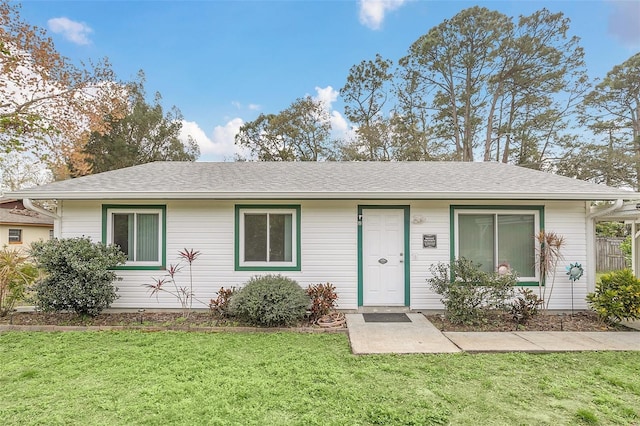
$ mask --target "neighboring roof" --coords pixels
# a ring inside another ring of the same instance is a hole
[[[0,198],[0,224],[5,225],[22,225],[45,226],[53,226],[53,219],[29,210],[25,209],[21,201],[13,199]]]
[[[551,199],[591,200],[638,199],[640,194],[632,192],[506,164],[485,162],[156,162],[53,183],[6,194],[15,198],[52,199],[319,199]]]

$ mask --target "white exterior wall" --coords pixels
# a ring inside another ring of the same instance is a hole
[[[178,252],[186,248],[200,251],[201,255],[193,264],[194,294],[206,304],[220,287],[240,286],[252,276],[271,272],[234,271],[234,204],[301,204],[301,271],[282,273],[296,280],[304,287],[310,284],[330,282],[337,287],[339,309],[356,309],[358,304],[357,237],[357,205],[410,205],[410,221],[411,309],[441,309],[440,297],[430,291],[426,282],[431,264],[450,261],[450,205],[492,205],[545,206],[545,223],[547,231],[555,231],[566,238],[565,260],[559,263],[550,309],[571,309],[571,288],[564,266],[576,262],[586,265],[586,249],[585,202],[524,202],[434,201],[430,200],[404,201],[341,200],[277,201],[244,200],[240,202],[207,200],[169,201],[156,200],[141,202],[121,201],[66,201],[61,204],[60,237],[90,236],[94,241],[102,241],[102,204],[162,204],[167,206],[167,264],[179,262]],[[122,280],[118,282],[120,298],[113,304],[113,308],[180,308],[173,297],[162,294],[157,302],[144,286],[163,276],[165,271],[128,271],[117,271]],[[574,308],[581,309],[586,307],[584,300],[588,276],[584,275],[574,286]],[[437,248],[422,248],[422,234],[437,234]],[[179,285],[188,285],[188,270],[175,275]],[[194,303],[194,307],[205,308],[203,304]]]

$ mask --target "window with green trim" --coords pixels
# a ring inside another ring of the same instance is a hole
[[[236,206],[236,268],[240,270],[286,270],[299,269],[299,222],[300,210],[299,206]]]
[[[487,272],[496,271],[500,265],[507,265],[510,269],[518,274],[520,281],[537,281],[539,275],[535,264],[536,242],[534,237],[540,230],[539,210],[519,210],[455,209],[455,258],[463,257],[481,265],[481,269]]]
[[[164,208],[160,207],[138,206],[105,206],[103,232],[105,239],[105,243],[118,246],[127,256],[126,266],[147,267],[160,267],[164,265]]]

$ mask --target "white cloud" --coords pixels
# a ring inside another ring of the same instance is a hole
[[[243,151],[235,146],[235,136],[244,122],[241,118],[234,118],[223,125],[219,125],[215,127],[210,138],[196,122],[183,120],[181,132],[180,136],[181,140],[186,141],[189,135],[197,142],[201,152],[200,160],[209,161],[218,161],[231,160],[236,153],[243,154]]]
[[[324,88],[316,87],[315,88],[317,94],[315,97],[315,99],[323,103],[327,109],[331,109],[332,104],[336,101],[339,95],[339,92],[335,90],[332,86],[328,86]]]
[[[248,107],[249,110],[256,111],[260,109],[261,108],[260,105],[256,104],[249,104]]]
[[[58,18],[53,18],[48,20],[48,26],[51,31],[57,34],[61,34],[68,40],[76,44],[83,45],[87,45],[91,43],[88,36],[94,31],[87,24],[71,20],[65,17],[60,17]]]
[[[405,0],[359,0],[359,4],[360,8],[359,13],[359,19],[362,24],[374,30],[380,29],[381,26],[387,12],[395,10],[402,6],[405,2]]]
[[[330,113],[331,134],[334,139],[348,140],[353,138],[355,134],[355,130],[339,111],[333,110],[333,105],[337,100],[340,93],[331,86],[323,88],[317,86],[315,87],[316,93],[315,99],[323,103],[324,107]]]
[[[618,1],[609,1],[612,8],[608,21],[608,32],[624,44],[632,48],[640,46],[640,25],[638,24],[640,20],[640,2],[634,1]]]

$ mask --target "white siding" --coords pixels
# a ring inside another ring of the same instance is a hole
[[[236,204],[301,204],[301,271],[282,273],[294,279],[304,286],[315,283],[331,282],[338,289],[340,309],[357,309],[358,282],[357,263],[357,205],[410,205],[410,296],[412,309],[441,309],[440,297],[429,290],[426,279],[430,277],[429,269],[432,264],[450,261],[450,205],[544,205],[546,230],[562,234],[566,238],[565,260],[559,263],[550,308],[555,309],[571,309],[571,289],[564,266],[576,262],[586,264],[585,204],[581,202],[535,202],[511,201],[503,202],[433,201],[428,200],[402,201],[315,200],[298,202],[290,200],[279,202],[253,200],[243,201]],[[161,204],[167,206],[167,264],[179,262],[178,252],[186,248],[201,251],[201,256],[193,263],[194,293],[203,303],[194,302],[194,307],[204,308],[220,287],[240,286],[254,275],[267,272],[234,271],[234,202],[213,200],[122,202],[109,200],[103,204]],[[144,286],[163,276],[165,271],[146,271],[118,271],[123,280],[118,283],[120,297],[112,306],[119,308],[179,308],[176,299],[165,294],[152,298]],[[62,205],[61,237],[90,236],[95,242],[102,239],[102,201],[65,201]],[[586,282],[588,277],[584,276],[574,286],[574,307],[580,309],[585,307]],[[422,248],[422,234],[437,234],[437,248]],[[175,276],[179,285],[188,285],[188,269]]]

